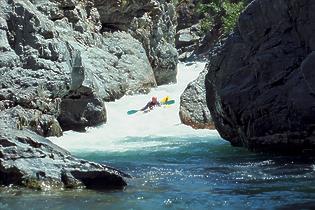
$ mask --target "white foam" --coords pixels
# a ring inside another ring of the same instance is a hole
[[[50,138],[54,143],[71,151],[83,150],[86,151],[121,151],[134,150],[168,144],[166,140],[157,141],[156,138],[148,138],[151,137],[172,137],[176,136],[180,137],[187,136],[209,136],[217,135],[217,131],[201,130],[195,130],[188,126],[181,124],[179,117],[179,108],[180,96],[190,81],[194,80],[205,67],[205,63],[198,62],[189,64],[181,63],[178,64],[178,75],[176,84],[165,85],[152,89],[148,95],[143,95],[125,96],[121,99],[114,102],[106,103],[107,114],[108,120],[106,124],[95,128],[89,128],[86,133],[79,133],[71,131],[65,132],[63,137],[57,138]],[[133,109],[141,109],[150,99],[152,95],[161,98],[168,95],[177,102],[173,105],[166,107],[156,108],[152,111],[148,113],[139,112],[133,115],[126,115],[127,111]],[[125,141],[130,137],[148,137],[146,141]]]

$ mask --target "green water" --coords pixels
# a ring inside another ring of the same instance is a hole
[[[132,137],[124,139],[126,143],[135,145],[144,142],[156,142],[155,146],[145,148],[111,152],[92,152],[74,151],[75,156],[102,163],[109,164],[130,174],[133,178],[128,180],[128,185],[124,191],[101,192],[84,190],[57,192],[36,192],[10,189],[2,190],[0,200],[0,209],[143,209],[147,210],[162,209],[315,209],[315,159],[303,158],[275,157],[252,153],[244,149],[231,147],[226,141],[213,137]]]

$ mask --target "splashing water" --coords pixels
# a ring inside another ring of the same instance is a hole
[[[218,135],[216,131],[202,130],[195,130],[185,125],[181,124],[179,117],[180,96],[186,87],[188,83],[195,79],[203,69],[206,63],[198,62],[189,64],[181,63],[178,66],[179,72],[176,84],[165,85],[152,89],[149,95],[143,95],[125,96],[121,99],[115,102],[106,103],[108,122],[105,124],[96,128],[89,128],[86,133],[79,133],[70,131],[65,133],[63,137],[59,138],[49,138],[55,143],[71,151],[116,151],[137,150],[143,148],[150,148],[154,146],[169,144],[169,142],[164,140],[158,141],[154,140],[150,141],[151,137],[191,136],[205,136]],[[158,107],[147,113],[139,112],[133,115],[126,115],[127,111],[133,109],[141,109],[151,98],[151,96],[156,96],[160,99],[168,95],[177,102],[174,105]],[[148,141],[138,143],[125,141],[131,137],[147,137]]]

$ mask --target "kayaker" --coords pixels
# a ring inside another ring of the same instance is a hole
[[[155,106],[160,106],[162,105],[158,102],[157,97],[153,96],[151,100],[152,101],[149,101],[146,105],[146,106],[141,109],[140,110],[140,111],[144,111],[148,109],[152,110]]]

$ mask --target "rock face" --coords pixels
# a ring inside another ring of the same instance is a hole
[[[196,129],[214,129],[214,123],[211,117],[210,112],[207,106],[206,100],[205,81],[205,76],[207,72],[207,69],[204,69],[200,74],[197,79],[190,83],[185,90],[181,96],[180,101],[180,109],[179,114],[181,122],[192,127]]]
[[[131,35],[142,43],[145,49],[151,65],[153,69],[156,81],[158,85],[165,84],[176,81],[178,55],[174,45],[175,41],[176,27],[177,24],[175,7],[171,0],[128,0],[124,1],[110,0],[105,1],[101,0],[95,0],[95,7],[98,9],[103,31],[114,31],[121,30],[129,32]]]
[[[41,114],[49,115],[54,119],[58,114],[58,100],[67,95],[69,90],[76,89],[82,85],[92,90],[98,98],[108,101],[117,99],[126,94],[146,91],[157,84],[145,50],[140,42],[125,32],[101,33],[102,26],[98,9],[89,1],[68,0],[35,1],[13,0],[15,1],[5,1],[0,6],[0,57],[0,96],[1,104],[5,103],[13,107],[19,105],[26,109],[39,110]],[[70,86],[72,73],[76,75]],[[78,74],[84,69],[84,73],[81,78]],[[79,60],[75,57],[80,54]]]
[[[12,185],[22,186],[34,189],[47,190],[70,188],[80,188],[84,187],[92,189],[122,189],[126,184],[124,177],[130,177],[119,171],[104,165],[94,163],[74,158],[70,153],[53,144],[48,140],[28,130],[20,130],[15,127],[23,122],[21,114],[21,107],[17,106],[0,112],[0,185]]]
[[[152,67],[154,71],[156,81],[158,85],[166,84],[176,82],[178,55],[177,51],[175,47],[175,43],[176,27],[177,23],[175,7],[172,2],[172,0],[157,0],[153,1],[151,0],[150,3],[153,7],[148,7],[149,11],[145,13],[142,17],[134,18],[130,26],[131,34],[141,42],[142,42],[146,51]]]
[[[245,5],[249,4],[252,0],[221,0],[217,1],[199,0],[186,0],[184,1],[178,1],[176,8],[178,15],[178,24],[176,38],[176,47],[180,55],[179,58],[182,61],[193,61],[197,59],[202,60],[207,60],[210,51],[219,40],[227,36],[233,28],[234,23],[237,19],[239,13]]]
[[[188,0],[184,1],[179,1],[176,7],[176,10],[178,18],[177,17],[178,20],[177,31],[181,31],[180,30],[189,28],[193,25],[197,24],[201,18],[200,14],[197,12],[196,11],[196,5],[203,2],[203,0]]]
[[[0,129],[1,143],[0,170],[1,184],[15,184],[27,186],[39,185],[32,180],[50,180],[60,186],[84,185],[88,187],[99,185],[103,188],[111,183],[120,188],[126,183],[112,171],[101,165],[83,162],[72,157],[64,151],[31,132],[31,130],[42,136],[62,135],[63,130],[71,129],[82,130],[86,126],[93,126],[106,121],[106,113],[104,102],[119,99],[124,95],[147,91],[154,86],[175,81],[176,75],[177,53],[174,47],[176,20],[174,7],[170,0],[103,1],[95,0],[2,0],[0,6],[0,123],[11,121],[9,129]],[[37,173],[38,168],[46,169]]]
[[[315,102],[314,87],[315,81],[314,77],[315,45],[314,37],[315,27],[315,2],[307,0],[257,0],[252,2],[240,16],[238,28],[210,58],[206,80],[207,103],[212,115],[215,125],[222,137],[228,140],[234,145],[247,147],[251,149],[282,152],[299,152],[315,148],[314,120],[314,106]]]

